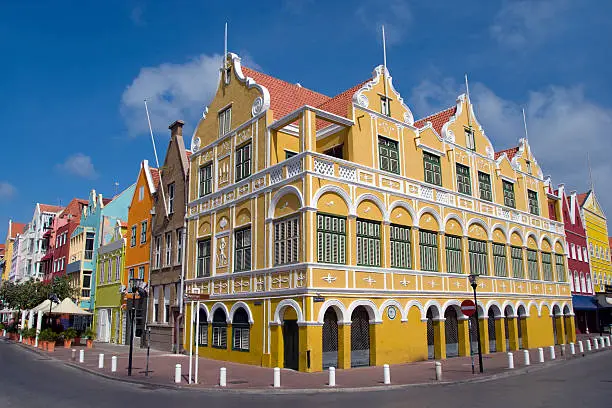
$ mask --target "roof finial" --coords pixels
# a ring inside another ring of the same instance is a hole
[[[384,25],[382,25],[382,31],[383,53],[383,70],[384,88],[384,92],[385,100],[387,100],[387,85],[386,81],[387,65],[386,45],[386,41]]]
[[[228,49],[228,25],[226,21],[225,25],[224,40],[224,51],[222,67],[224,74],[224,78],[226,85],[228,82],[227,61]]]
[[[525,139],[528,140],[528,133],[526,119],[525,109],[523,107],[522,109],[523,121],[524,123]]]

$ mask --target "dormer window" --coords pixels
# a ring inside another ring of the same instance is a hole
[[[221,111],[218,116],[219,134],[220,137],[223,136],[229,132],[231,128],[231,106]]]
[[[475,145],[474,132],[472,128],[471,127],[467,127],[465,128],[466,146],[467,148],[474,151],[476,150]]]
[[[390,99],[384,96],[381,96],[381,113],[386,116],[391,116],[390,107]]]
[[[532,175],[532,168],[531,163],[530,161],[526,161],[526,165],[527,173],[530,175]]]

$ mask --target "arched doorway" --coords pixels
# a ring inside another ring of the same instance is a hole
[[[324,314],[324,321],[322,331],[322,360],[323,369],[326,369],[330,367],[338,367],[338,320],[337,315],[333,307],[329,307]]]
[[[496,342],[495,318],[495,313],[493,309],[493,307],[492,306],[489,310],[488,315],[488,322],[487,329],[488,327],[489,345],[489,351],[492,353],[497,351]]]
[[[358,306],[353,311],[351,315],[351,367],[370,366],[370,345],[369,322],[369,315],[367,309],[363,306]]]
[[[232,349],[240,351],[249,351],[250,347],[250,325],[248,315],[246,311],[243,307],[239,307],[234,313],[232,320]]]
[[[446,357],[448,358],[457,357],[459,354],[459,342],[458,323],[458,319],[457,312],[454,306],[449,306],[444,313],[445,323],[446,351]]]
[[[299,328],[297,323],[297,319],[288,318],[284,318],[282,325],[283,344],[284,368],[299,370]]]
[[[555,305],[552,310],[552,323],[553,329],[554,345],[558,345],[561,343],[559,339],[562,336],[559,336],[558,327],[563,327],[561,318],[562,319],[559,306]]]
[[[427,324],[427,337],[428,355],[428,359],[435,359],[435,352],[436,338],[434,328],[434,318],[437,319],[439,318],[439,312],[437,308],[430,306],[427,310],[426,314]]]
[[[573,337],[571,331],[571,325],[567,323],[569,319],[572,319],[570,308],[566,305],[563,309],[564,329],[565,327],[566,342],[570,342]]]
[[[525,329],[526,331],[526,312],[525,307],[521,305],[521,306],[518,307],[517,312],[517,319],[518,343],[519,349],[523,349],[524,348],[523,343],[523,333]]]

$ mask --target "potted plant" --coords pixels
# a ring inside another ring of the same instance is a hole
[[[39,334],[39,348],[46,351],[48,347],[48,341],[50,336],[51,330],[47,328],[47,329],[42,330]]]
[[[57,333],[50,331],[47,335],[47,351],[52,352],[54,352],[55,348],[56,341],[58,337]]]
[[[37,332],[37,329],[35,328],[29,328],[27,332],[28,340],[28,344],[30,345],[34,345],[35,343],[36,336]]]
[[[68,348],[67,349],[71,348],[73,340],[76,338],[77,334],[76,330],[74,328],[70,327],[63,332],[61,336],[62,336],[64,343],[64,348]]]
[[[4,324],[2,323],[0,323],[0,331],[2,331],[2,335],[5,336],[6,336],[6,329]]]
[[[83,334],[82,336],[86,338],[86,342],[87,348],[93,348],[93,341],[95,338],[95,333],[91,328],[87,328]]]

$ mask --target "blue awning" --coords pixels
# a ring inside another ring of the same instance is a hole
[[[572,299],[573,305],[574,310],[597,310],[597,301],[594,296],[572,295]]]

